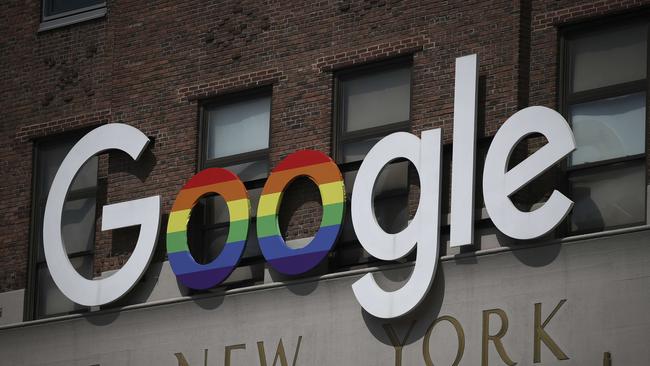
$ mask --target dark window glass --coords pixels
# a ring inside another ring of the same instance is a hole
[[[357,69],[345,70],[336,75],[335,145],[334,149],[336,158],[344,175],[348,198],[350,197],[359,165],[369,151],[380,139],[393,132],[409,130],[410,119],[411,61],[400,60]],[[388,164],[377,179],[373,193],[374,213],[379,224],[386,232],[395,233],[404,229],[408,222],[408,183],[409,162],[402,161]],[[351,220],[350,200],[348,199],[344,224],[337,248],[337,266],[348,267],[374,260],[358,245]]]
[[[70,301],[60,292],[50,277],[43,251],[42,230],[43,217],[48,193],[55,175],[61,163],[77,139],[71,138],[39,142],[36,146],[35,186],[34,197],[33,247],[36,251],[34,263],[31,267],[34,272],[31,291],[34,304],[34,317],[39,318],[79,311],[85,308]],[[92,157],[82,168],[75,178],[69,191],[64,205],[61,230],[66,250],[75,268],[86,278],[92,278],[92,263],[94,246],[96,211],[97,173],[98,161],[97,157]]]
[[[213,167],[225,168],[238,175],[247,187],[251,208],[251,217],[246,248],[242,257],[243,267],[253,263],[261,262],[261,254],[256,235],[256,211],[263,184],[270,171],[269,154],[271,94],[268,90],[244,95],[236,95],[220,101],[204,105],[203,110],[201,152],[201,169]],[[192,255],[198,263],[208,263],[220,255],[225,244],[230,225],[228,208],[223,198],[217,195],[211,195],[202,198],[193,210],[190,222],[193,237],[190,241]],[[259,280],[264,273],[250,268],[239,268],[227,281],[232,282]]]
[[[59,314],[66,314],[79,311],[83,311],[85,307],[72,302],[64,295],[60,291],[52,279],[46,265],[40,264],[38,267],[37,281],[38,285],[36,297],[37,301],[36,313],[38,318],[42,318]],[[83,276],[87,278],[92,277],[92,256],[81,256],[72,258],[70,260],[74,268]]]
[[[391,70],[353,77],[342,81],[342,102],[345,131],[350,132],[357,131],[403,121],[408,121],[410,109],[410,67],[402,67]]]
[[[269,166],[268,155],[270,123],[271,97],[268,93],[231,102],[212,105],[204,108],[204,139],[203,144],[204,167],[215,166],[229,169],[239,176],[242,181],[250,181],[264,178],[268,175]]]
[[[642,92],[575,104],[570,107],[569,114],[578,148],[572,154],[570,160],[572,165],[577,165],[596,162],[611,159],[644,154],[645,150],[646,96],[645,92]]]
[[[630,26],[594,31],[575,36],[570,42],[570,57],[572,68],[572,75],[570,79],[572,92],[579,92],[638,80],[646,78],[647,46],[647,24],[642,24]]]
[[[67,13],[71,13],[83,11],[88,9],[94,7],[105,4],[105,0],[43,0],[44,14],[47,17],[55,16],[60,15],[64,15]]]
[[[206,154],[208,159],[221,158],[249,152],[267,149],[269,142],[269,127],[271,99],[269,95],[213,107],[207,110],[208,137]]]
[[[337,160],[341,163],[353,162],[362,160],[374,144],[389,133],[402,130],[408,130],[410,110],[411,66],[406,63],[401,63],[379,68],[355,71],[346,71],[337,76],[337,134]]]
[[[621,26],[602,26],[592,30],[579,30],[565,34],[565,56],[569,60],[565,65],[565,113],[573,129],[577,147],[568,160],[567,169],[570,195],[575,204],[569,219],[569,231],[576,233],[590,232],[644,223],[646,219],[646,183],[645,150],[647,114],[647,63],[648,23],[631,22]]]
[[[225,166],[224,167],[228,169],[232,172],[236,174],[244,181],[250,181],[262,179],[266,178],[270,169],[268,158],[261,158],[263,159],[250,162]]]
[[[573,213],[571,217],[571,230],[580,232],[597,231],[607,228],[613,228],[625,226],[629,224],[642,224],[645,220],[646,209],[645,198],[645,164],[641,161],[632,161],[627,163],[617,164],[602,170],[588,170],[577,172],[570,177],[574,203]]]
[[[370,150],[383,136],[381,137],[373,137],[358,141],[349,142],[343,145],[341,148],[342,149],[341,154],[342,155],[341,159],[343,163],[354,162],[363,160],[363,159]]]

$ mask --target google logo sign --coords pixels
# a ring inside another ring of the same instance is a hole
[[[367,253],[381,260],[397,260],[417,249],[413,271],[408,281],[397,291],[385,291],[376,282],[372,274],[366,274],[351,286],[360,305],[369,313],[379,318],[395,318],[411,312],[423,299],[433,282],[439,255],[441,170],[442,152],[441,129],[432,129],[421,133],[420,137],[404,132],[388,135],[374,145],[359,168],[351,196],[351,218],[357,238]],[[75,270],[67,256],[61,232],[62,213],[66,195],[77,173],[88,159],[97,154],[110,150],[122,150],[137,161],[150,141],[137,127],[115,123],[97,127],[81,138],[64,159],[52,183],[45,209],[43,231],[44,253],[52,278],[64,295],[76,303],[91,306],[107,304],[125,295],[138,281],[148,266],[157,243],[161,213],[161,197],[154,196],[103,206],[102,211],[102,231],[139,225],[139,236],[134,251],[122,268],[107,278],[92,280],[86,279]],[[273,269],[288,275],[297,275],[312,269],[324,259],[337,241],[344,215],[346,196],[341,172],[331,158],[319,151],[301,150],[288,155],[270,172],[257,207],[256,232],[262,254]],[[506,120],[495,136],[486,156],[482,185],[485,206],[494,225],[505,235],[521,240],[537,238],[554,229],[570,211],[574,202],[555,190],[545,203],[533,211],[520,211],[509,197],[572,152],[576,146],[572,131],[562,116],[549,108],[536,106],[523,109]],[[166,245],[170,264],[180,283],[194,289],[207,289],[224,281],[236,267],[244,251],[249,230],[251,205],[246,188],[238,177],[227,169],[209,168],[191,177],[177,194],[167,222]],[[454,106],[450,246],[468,245],[473,243],[474,178],[475,174],[477,55],[457,58]],[[396,159],[407,159],[413,164],[420,178],[421,190],[417,211],[408,226],[399,233],[386,233],[379,225],[374,215],[372,191],[376,180],[385,165]],[[297,177],[308,177],[319,187],[323,209],[320,227],[311,242],[301,248],[289,248],[279,231],[278,214],[284,189]],[[187,227],[192,209],[200,198],[209,194],[218,194],[226,201],[230,219],[229,231],[224,248],[211,263],[198,264],[189,252]],[[513,150],[522,139],[532,134],[542,134],[548,143],[513,168],[508,165]]]

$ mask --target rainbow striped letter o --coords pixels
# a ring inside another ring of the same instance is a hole
[[[338,238],[344,214],[345,196],[345,191],[341,173],[337,166],[330,157],[318,151],[310,150],[302,150],[290,154],[273,169],[263,189],[257,212],[257,234],[261,251],[271,267],[284,274],[293,275],[303,273],[315,267],[328,253]],[[317,184],[320,191],[323,208],[323,214],[320,227],[314,238],[307,246],[297,249],[289,248],[282,237],[278,226],[278,213],[283,192],[290,182],[300,176],[306,176]]]
[[[167,229],[166,243],[169,262],[179,281],[188,287],[195,289],[207,289],[220,283],[229,276],[238,263],[244,250],[248,232],[250,205],[246,188],[236,175],[225,169],[219,168],[209,168],[198,173],[189,180],[178,194],[170,213]],[[230,219],[229,231],[225,245],[219,256],[209,263],[204,265],[197,263],[189,252],[186,232],[191,210],[198,200],[208,193],[219,193],[227,203]]]

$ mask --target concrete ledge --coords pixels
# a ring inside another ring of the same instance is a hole
[[[376,266],[368,267],[301,278],[260,284],[211,293],[188,296],[184,295],[178,297],[155,300],[151,297],[152,301],[109,308],[82,314],[73,314],[24,322],[18,322],[11,324],[0,324],[0,330],[21,327],[25,327],[39,324],[62,321],[75,318],[86,317],[162,305],[191,301],[218,296],[225,296],[258,291],[275,288],[359,275],[370,273],[413,267],[413,262],[399,263],[392,262]],[[650,225],[641,226],[612,230],[557,239],[529,243],[525,242],[518,242],[512,246],[499,247],[452,255],[447,255],[440,257],[440,262],[446,262],[469,258],[517,251],[553,245],[570,245],[574,243],[580,243],[586,240],[603,238],[650,230]],[[168,262],[163,262],[162,266],[169,266]],[[22,314],[22,301],[19,309]],[[161,284],[158,286],[166,286],[169,284]],[[126,298],[134,296],[130,294]]]

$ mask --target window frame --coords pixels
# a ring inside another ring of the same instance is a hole
[[[369,138],[385,136],[393,132],[406,132],[410,131],[411,125],[411,113],[413,101],[413,60],[412,55],[409,55],[357,66],[336,71],[333,76],[333,88],[334,94],[332,103],[333,117],[332,154],[334,159],[342,170],[347,166],[355,167],[350,170],[357,170],[360,165],[361,161],[349,162],[345,163],[342,159],[342,148],[345,143],[358,142]],[[351,132],[345,132],[345,119],[342,115],[343,108],[340,106],[343,93],[343,85],[345,81],[358,77],[370,75],[383,71],[389,71],[393,69],[397,69],[409,66],[410,70],[409,111],[409,117],[406,121],[401,121]]]
[[[199,121],[198,140],[199,138],[197,173],[204,169],[214,167],[224,167],[257,161],[266,158],[270,164],[271,132],[272,132],[271,123],[273,111],[273,101],[272,84],[258,88],[236,92],[199,102]],[[268,96],[271,100],[269,111],[269,130],[268,147],[266,148],[213,159],[207,159],[208,135],[208,129],[209,123],[207,110],[249,99],[253,99]],[[247,188],[261,188],[268,177],[258,179],[243,182]]]
[[[48,8],[51,8],[51,0],[41,0],[41,20],[38,31],[40,32],[90,20],[103,17],[107,14],[107,0],[101,3],[71,10],[57,14],[47,15]]]
[[[268,160],[271,169],[271,161],[270,157],[273,108],[273,84],[267,84],[255,88],[235,91],[199,101],[199,107],[198,118],[199,122],[198,131],[198,147],[196,172],[209,168],[217,167],[222,168],[234,165],[258,161],[264,159]],[[208,136],[208,128],[209,124],[207,111],[210,109],[260,97],[270,97],[268,147],[263,149],[212,159],[207,159]],[[223,229],[229,227],[229,222],[209,223],[204,222],[200,229],[202,238],[207,231]],[[258,179],[243,181],[244,185],[248,191],[262,188],[268,178],[268,171],[266,176]],[[265,262],[261,253],[259,255],[241,258],[238,267]],[[257,216],[251,215],[248,228],[256,226]],[[207,251],[203,250],[203,255]]]
[[[363,160],[344,162],[342,150],[345,143],[359,142],[367,139],[384,137],[394,132],[411,132],[411,126],[413,99],[414,62],[412,54],[401,56],[353,66],[348,68],[334,70],[333,75],[332,120],[332,143],[331,148],[333,160],[337,163],[342,174],[358,171]],[[409,100],[409,118],[404,121],[400,121],[351,132],[345,132],[345,119],[341,106],[343,94],[343,85],[345,81],[391,70],[408,67],[410,71]],[[370,256],[365,260],[358,261],[354,263],[348,263],[340,257],[345,253],[356,252],[361,256],[364,251],[357,240],[350,240],[344,241],[340,234],[334,253],[330,258],[336,271],[345,268],[352,268],[371,264],[377,260]],[[390,190],[377,195],[374,200],[388,199],[397,197],[404,193],[394,190]],[[408,203],[408,194],[411,181],[409,173],[406,178],[406,196]],[[349,198],[346,203],[346,216],[350,214],[351,207]],[[396,163],[407,162],[407,159],[397,159],[390,164]]]
[[[47,197],[37,197],[37,190],[39,183],[37,171],[40,153],[39,146],[63,139],[78,140],[91,130],[91,127],[83,129],[46,136],[33,141],[32,152],[31,203],[28,257],[27,280],[25,294],[23,317],[25,321],[55,317],[65,315],[89,312],[90,308],[86,307],[68,312],[53,313],[42,317],[38,317],[38,284],[39,270],[46,265],[46,260],[38,261],[39,250],[36,229],[43,226],[36,223],[41,219],[39,214],[46,204]],[[68,254],[68,259],[91,256],[91,275],[94,270],[94,258],[97,228],[96,226],[98,195],[100,191],[99,186],[99,173],[94,188],[83,188],[72,191],[68,189],[66,196],[66,201],[87,198],[95,197],[95,226],[93,230],[93,249]]]
[[[580,175],[586,173],[601,173],[623,166],[642,162],[645,167],[645,180],[643,201],[645,208],[643,221],[619,225],[605,226],[603,230],[612,230],[646,224],[648,219],[647,214],[647,189],[648,181],[647,164],[649,127],[650,87],[650,22],[647,18],[650,13],[650,8],[633,13],[616,15],[605,18],[567,25],[559,30],[558,55],[559,74],[557,87],[558,93],[558,109],[572,128],[572,122],[569,114],[572,106],[583,103],[593,102],[609,98],[620,97],[636,93],[645,92],[645,149],[644,153],[625,156],[574,165],[569,165],[568,158],[564,159],[561,166],[564,176],[562,189],[570,197],[574,197],[569,179],[573,174]],[[573,69],[570,42],[574,39],[597,31],[618,29],[642,24],[646,25],[646,78],[576,92],[572,91],[571,81]],[[571,226],[570,213],[561,229],[563,235],[579,235],[594,232],[593,230],[572,230]]]

